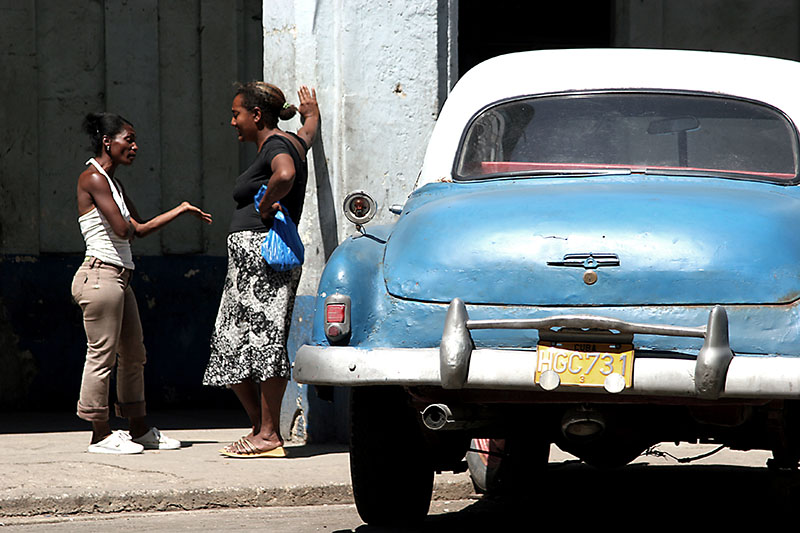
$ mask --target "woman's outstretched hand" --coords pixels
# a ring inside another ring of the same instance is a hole
[[[204,222],[208,224],[212,224],[212,216],[193,205],[188,202],[184,201],[180,206],[184,213],[188,213],[194,216]]]
[[[144,237],[158,230],[178,217],[183,214],[188,213],[209,224],[213,222],[210,214],[204,212],[200,209],[185,201],[177,206],[145,222],[141,222],[132,216],[131,223],[134,228],[134,235],[139,238]]]
[[[315,89],[310,89],[306,86],[301,86],[297,93],[300,103],[298,107],[298,111],[301,115],[304,123],[306,119],[313,117],[319,116],[319,111]]]

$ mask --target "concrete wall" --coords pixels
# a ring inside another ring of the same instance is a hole
[[[151,404],[187,403],[201,396],[215,403],[217,396],[203,392],[199,382],[208,353],[208,341],[225,270],[225,241],[232,208],[229,190],[242,162],[252,158],[252,149],[240,147],[228,122],[234,81],[261,78],[262,47],[261,0],[0,0],[0,169],[0,409],[17,408],[73,409],[85,350],[79,310],[70,300],[69,281],[85,250],[77,222],[75,182],[90,154],[88,137],[79,129],[87,112],[107,110],[119,113],[135,123],[140,149],[136,164],[117,173],[142,216],[150,217],[187,199],[215,215],[213,226],[203,226],[194,219],[179,220],[153,236],[135,241],[132,248],[139,268],[134,283],[139,298],[149,359],[145,375]]]
[[[0,2],[0,137],[0,251],[4,254],[82,253],[84,245],[76,222],[75,181],[89,155],[87,136],[80,131],[81,120],[90,111],[108,110],[119,113],[135,123],[140,149],[135,165],[118,173],[142,216],[152,216],[187,199],[215,215],[216,224],[204,228],[193,220],[180,220],[152,237],[134,242],[134,254],[152,255],[183,253],[225,254],[224,242],[231,209],[229,198],[231,181],[239,171],[240,149],[229,125],[231,89],[235,80],[259,78],[261,69],[261,5],[259,0],[108,0],[104,1],[4,0]]]
[[[795,0],[771,0],[764,2],[756,2],[749,0],[616,0],[616,46],[629,47],[693,49],[755,54],[796,60],[800,58],[800,4]]]

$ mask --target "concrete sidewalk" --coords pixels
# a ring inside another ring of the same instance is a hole
[[[26,516],[58,514],[198,509],[251,506],[283,506],[343,503],[353,502],[346,445],[304,445],[287,443],[288,458],[230,459],[218,454],[220,448],[247,433],[247,428],[234,427],[243,415],[223,412],[194,412],[150,416],[151,422],[170,436],[183,440],[184,448],[172,451],[149,451],[128,457],[86,453],[91,431],[73,415],[47,414],[0,415],[0,516]],[[467,474],[436,474],[434,499],[458,499],[470,496],[473,491]]]

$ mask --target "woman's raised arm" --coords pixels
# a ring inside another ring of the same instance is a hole
[[[298,108],[303,126],[298,130],[297,134],[305,141],[307,146],[310,148],[316,136],[320,121],[320,114],[316,96],[315,89],[310,89],[306,86],[301,86],[297,93],[300,101]]]

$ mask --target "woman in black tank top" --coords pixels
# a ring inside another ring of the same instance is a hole
[[[236,129],[240,142],[254,142],[259,150],[255,160],[236,180],[233,191],[235,206],[228,238],[228,270],[210,347],[210,358],[204,377],[204,384],[232,388],[244,407],[253,426],[250,433],[221,450],[222,455],[237,457],[281,457],[285,455],[279,421],[281,401],[291,372],[286,345],[295,295],[300,277],[300,268],[284,272],[276,272],[261,258],[260,246],[278,208],[299,224],[307,178],[306,154],[316,135],[320,118],[315,91],[304,86],[298,91],[299,107],[288,104],[279,88],[263,82],[250,82],[239,87],[233,100],[231,125]],[[296,134],[278,129],[278,121],[291,119],[299,111],[304,125]],[[254,197],[264,183],[269,188],[257,207],[254,203]]]

